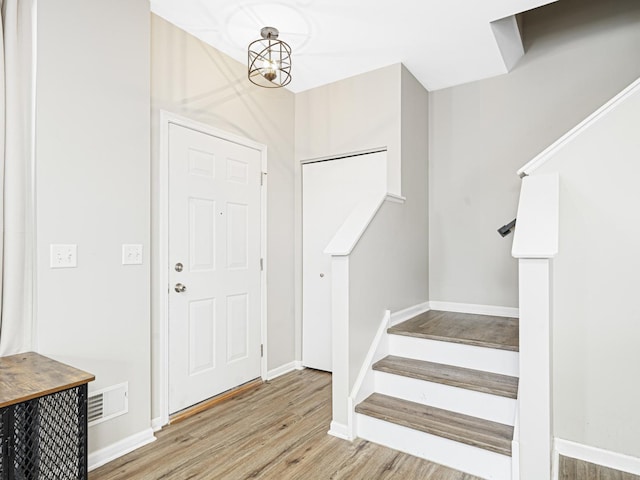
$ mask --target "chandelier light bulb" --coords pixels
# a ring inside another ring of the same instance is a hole
[[[264,59],[262,67],[262,75],[268,80],[272,82],[276,79],[277,75],[277,71],[279,68],[278,62],[272,60]]]

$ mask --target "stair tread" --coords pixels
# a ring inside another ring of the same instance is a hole
[[[519,351],[518,318],[448,312],[430,310],[388,329],[388,333],[471,345],[513,351]]]
[[[356,406],[355,412],[417,430],[504,455],[511,456],[511,444],[513,437],[513,427],[482,419],[392,397],[375,392],[362,402]]]
[[[453,386],[514,399],[517,398],[518,384],[518,378],[510,376],[477,370],[390,355],[377,362],[373,366],[373,370]]]

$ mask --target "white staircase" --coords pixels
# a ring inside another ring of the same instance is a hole
[[[516,406],[518,363],[518,323],[516,319],[443,312],[429,311],[388,330],[389,355],[373,365],[375,392],[356,406],[355,427],[358,437],[457,469],[484,479],[509,480],[512,474],[511,449]]]

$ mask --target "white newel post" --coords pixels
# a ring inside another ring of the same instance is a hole
[[[518,446],[519,480],[550,480],[552,473],[552,441],[553,435],[552,412],[552,295],[553,291],[552,276],[552,260],[558,252],[559,194],[559,178],[557,174],[528,176],[523,179],[517,217],[517,223],[512,253],[514,257],[519,259],[519,310],[520,314],[519,329],[520,344],[519,349],[520,375],[518,396],[519,430]]]
[[[519,355],[520,362],[519,401],[519,446],[520,480],[547,480],[551,478],[552,450],[551,343],[551,259],[519,259],[520,348]]]
[[[354,427],[351,423],[353,418],[350,400],[350,382],[356,379],[350,379],[350,295],[349,291],[350,281],[349,260],[351,253],[384,202],[390,196],[379,193],[368,193],[356,206],[338,230],[323,252],[331,256],[331,306],[332,370],[332,420],[329,434],[352,441],[354,437]]]
[[[349,256],[332,256],[332,310],[332,420],[329,433],[340,438],[350,439],[349,412],[348,398],[349,393]]]

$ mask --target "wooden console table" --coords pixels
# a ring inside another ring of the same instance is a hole
[[[0,358],[0,480],[87,480],[87,383],[95,379],[93,375],[35,353],[31,352]]]

